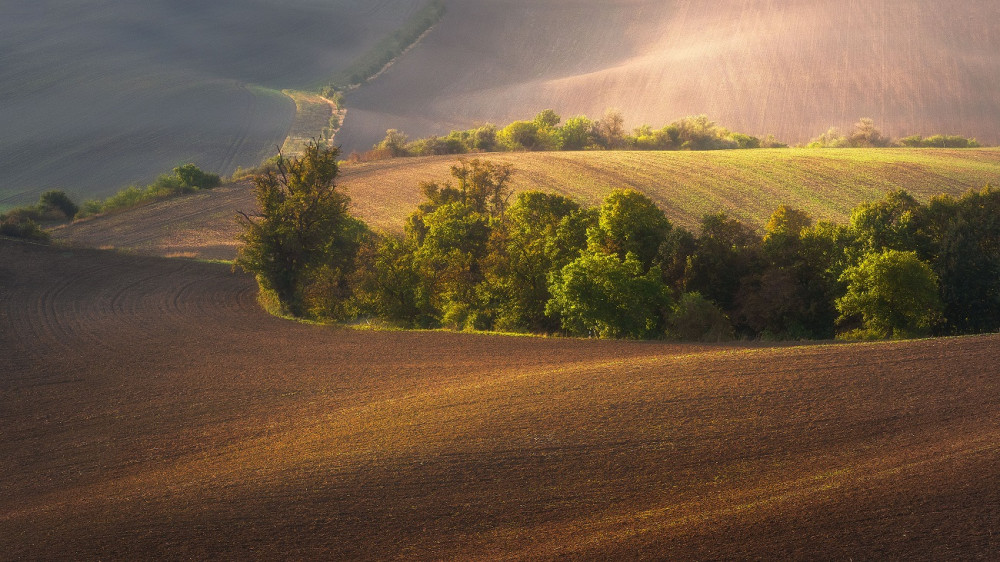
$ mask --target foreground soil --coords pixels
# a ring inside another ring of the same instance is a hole
[[[415,332],[370,332],[300,324],[269,317],[257,309],[253,282],[224,266],[0,241],[0,549],[4,558],[393,558],[770,558],[991,558],[1000,548],[1000,365],[997,336],[878,344],[783,347],[700,346]]]
[[[631,188],[645,193],[659,205],[675,223],[694,230],[706,213],[724,212],[761,227],[779,205],[788,205],[811,213],[814,218],[845,223],[855,205],[880,198],[889,190],[906,189],[922,200],[944,193],[956,196],[989,184],[1000,185],[1000,150],[884,149],[784,149],[701,152],[578,152],[485,154],[478,157],[514,165],[512,185],[516,191],[535,190],[559,193],[586,204],[598,205],[613,188]],[[111,215],[79,221],[54,230],[56,239],[79,246],[123,249],[146,254],[232,260],[236,252],[238,228],[235,222],[236,210],[252,211],[256,206],[248,181],[188,196],[163,201]],[[403,158],[343,166],[337,183],[352,197],[352,212],[375,228],[397,232],[421,200],[420,181],[450,182],[450,169],[460,156],[439,156],[420,158]]]

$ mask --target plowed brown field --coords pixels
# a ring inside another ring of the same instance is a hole
[[[997,336],[878,344],[756,348],[467,335],[435,332],[365,332],[292,323],[267,316],[255,306],[253,282],[223,266],[0,241],[0,549],[3,558],[430,558],[797,558],[992,558],[1000,549],[1000,365]]]
[[[753,225],[763,225],[779,205],[789,205],[810,212],[815,218],[844,222],[858,203],[877,199],[890,189],[907,189],[922,200],[941,193],[956,195],[991,184],[1000,186],[1000,150],[879,149],[873,150],[784,149],[705,152],[583,152],[488,154],[480,157],[514,164],[516,171],[512,183],[515,190],[538,190],[560,193],[588,204],[598,204],[614,188],[631,188],[644,192],[663,208],[673,222],[694,229],[704,214],[724,211]],[[55,230],[56,239],[87,247],[111,247],[149,254],[224,259],[235,256],[238,229],[234,221],[235,211],[253,209],[255,204],[248,182],[141,207],[122,213],[77,222]],[[421,199],[418,183],[425,180],[448,181],[456,156],[404,158],[343,167],[338,182],[353,199],[353,212],[375,227],[397,232]]]
[[[993,85],[1000,83],[1000,4],[992,0],[795,0],[463,0],[448,3],[448,11],[433,32],[385,74],[348,98],[350,111],[338,138],[348,150],[366,150],[392,127],[420,137],[487,121],[503,124],[551,107],[564,116],[584,113],[597,118],[609,107],[621,108],[630,126],[648,123],[657,127],[686,115],[706,114],[732,129],[759,135],[772,133],[789,143],[802,143],[834,126],[848,127],[861,117],[871,117],[891,135],[947,133],[971,135],[993,144],[1000,142],[1000,100]]]

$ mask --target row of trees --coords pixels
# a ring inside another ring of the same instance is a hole
[[[723,214],[706,215],[697,234],[673,225],[651,199],[633,190],[614,190],[599,207],[587,207],[559,195],[531,191],[512,196],[510,166],[480,160],[462,161],[453,167],[454,184],[421,183],[424,200],[408,220],[402,235],[373,232],[347,213],[347,198],[334,184],[337,150],[313,146],[300,160],[282,161],[276,170],[256,178],[260,215],[242,215],[245,243],[236,263],[257,276],[266,299],[287,314],[327,320],[376,319],[399,326],[551,333],[622,338],[726,339],[731,337],[800,338],[860,337],[877,338],[996,331],[1000,323],[1000,192],[988,188],[959,198],[938,197],[923,205],[902,190],[856,209],[849,224],[814,223],[805,212],[781,206],[761,231]]]
[[[373,147],[376,155],[397,157],[505,151],[545,151],[603,149],[672,150],[708,150],[786,146],[770,137],[763,139],[730,131],[703,116],[687,117],[658,129],[645,125],[628,132],[624,125],[624,118],[620,111],[608,110],[601,119],[593,120],[585,116],[571,117],[563,123],[561,117],[550,108],[539,113],[532,121],[514,121],[501,129],[489,123],[469,130],[456,130],[444,136],[434,136],[411,141],[404,133],[394,129],[388,130],[385,138]]]
[[[362,84],[377,74],[388,64],[414,44],[422,35],[439,22],[445,12],[445,6],[443,0],[430,0],[423,8],[411,15],[403,25],[385,37],[355,60],[348,68],[319,90],[321,95],[340,104],[343,91]]]
[[[608,110],[602,118],[593,121],[585,116],[572,117],[563,122],[558,114],[549,109],[541,112],[531,121],[516,121],[502,128],[489,123],[472,129],[452,131],[447,135],[410,140],[406,134],[396,129],[388,130],[384,139],[374,146],[366,159],[508,151],[608,150],[705,150],[775,148],[788,147],[770,135],[764,138],[733,132],[720,126],[703,115],[684,118],[658,129],[645,124],[630,131],[625,130],[623,114],[616,110]],[[870,148],[900,146],[906,147],[973,148],[981,146],[976,140],[956,135],[911,136],[896,140],[882,133],[870,118],[863,118],[846,134],[834,127],[806,144],[811,148]]]
[[[884,134],[876,126],[872,118],[861,118],[849,133],[845,134],[835,127],[813,139],[806,146],[810,148],[875,148],[899,146],[904,147],[927,148],[977,148],[981,146],[975,139],[954,135],[936,135],[924,138],[920,135],[914,135],[895,140]]]

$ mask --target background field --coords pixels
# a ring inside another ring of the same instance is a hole
[[[761,227],[779,205],[785,204],[809,211],[815,218],[845,222],[856,204],[882,197],[887,190],[904,188],[923,199],[942,193],[957,195],[990,183],[1000,187],[1000,150],[878,149],[780,149],[770,150],[707,152],[602,152],[489,154],[482,157],[515,165],[513,185],[516,190],[534,189],[561,193],[589,204],[597,204],[614,188],[634,188],[652,197],[675,223],[694,229],[704,214],[723,211]],[[237,228],[233,219],[236,211],[253,209],[255,204],[249,183],[242,183],[141,207],[119,214],[80,221],[53,231],[57,239],[88,247],[113,247],[155,254],[230,259],[235,255]],[[398,232],[420,200],[419,181],[448,181],[456,156],[399,159],[344,166],[338,182],[352,198],[353,211],[374,227]]]
[[[880,344],[759,348],[470,335],[436,332],[365,332],[284,322],[258,310],[253,281],[217,265],[0,242],[0,427],[0,552],[11,558],[368,558],[474,559],[508,557],[829,558],[990,558],[1000,547],[1000,389],[995,336]]]
[[[228,175],[238,166],[253,166],[280,145],[293,120],[294,103],[275,89],[312,87],[325,81],[397,26],[424,3],[420,0],[285,0],[214,0],[210,2],[160,0],[126,3],[109,0],[44,0],[5,4],[0,22],[0,173],[0,208],[34,200],[41,189],[62,188],[78,199],[109,195],[130,182],[145,182],[179,164],[191,161],[206,169]]]
[[[551,107],[564,116],[584,113],[597,118],[610,106],[622,109],[630,126],[646,122],[658,126],[690,114],[706,114],[732,129],[759,135],[772,133],[790,143],[801,143],[833,126],[849,126],[861,117],[871,117],[891,135],[960,133],[994,144],[1000,142],[1000,96],[993,85],[1000,82],[1000,27],[1000,4],[990,0],[874,0],[777,2],[772,0],[463,0],[448,3],[448,11],[434,32],[386,74],[349,98],[349,115],[338,139],[347,150],[366,150],[391,127],[419,137],[485,121],[503,124]]]

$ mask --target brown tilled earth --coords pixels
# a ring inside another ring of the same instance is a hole
[[[256,306],[253,280],[212,264],[0,241],[0,557],[8,559],[111,558],[544,558],[991,559],[1000,549],[1000,366],[997,336],[875,344],[786,347],[710,346],[473,335],[433,332],[375,332],[297,324],[267,316]]]

